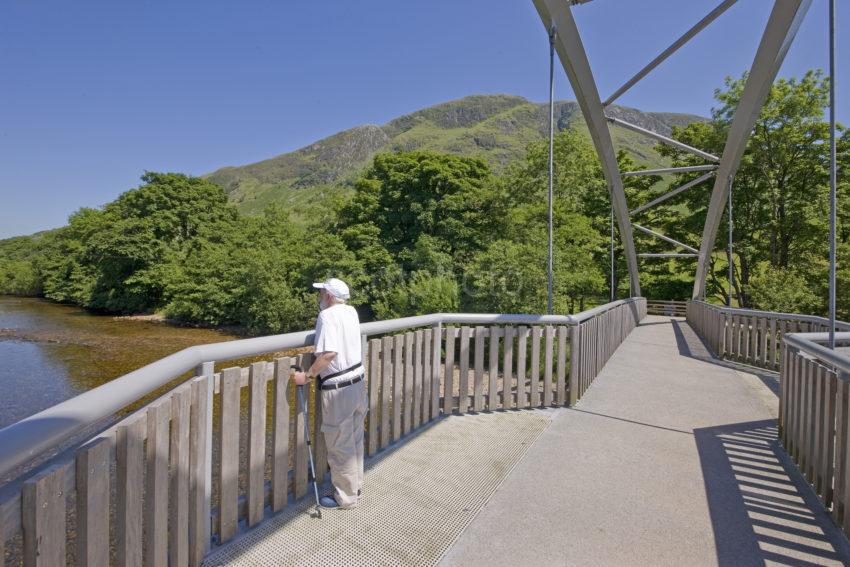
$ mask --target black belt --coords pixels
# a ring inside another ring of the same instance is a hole
[[[347,368],[337,372],[328,375],[323,377],[319,377],[319,382],[321,386],[324,382],[328,380],[345,374],[361,367],[362,367],[362,362],[359,362]]]
[[[352,379],[343,381],[342,382],[326,384],[322,383],[320,386],[321,390],[334,390],[343,388],[357,383],[363,380],[363,375],[360,375]]]

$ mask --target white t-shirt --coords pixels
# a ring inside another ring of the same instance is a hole
[[[336,304],[321,311],[317,319],[315,331],[315,353],[336,351],[337,355],[326,369],[319,374],[324,377],[341,371],[362,362],[361,341],[359,318],[355,308],[346,304]],[[364,373],[363,366],[328,380],[324,383],[335,383],[348,380]]]

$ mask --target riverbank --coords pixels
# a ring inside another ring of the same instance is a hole
[[[126,319],[94,314],[78,307],[63,305],[41,299],[12,296],[0,296],[0,386],[8,394],[0,397],[0,428],[52,405],[103,384],[115,378],[189,346],[239,339],[240,335],[222,330],[178,326],[147,320]]]
[[[262,336],[255,333],[251,333],[246,327],[235,325],[209,325],[202,323],[169,318],[159,313],[151,314],[113,315],[112,318],[118,321],[132,321],[167,325],[176,327],[213,330],[241,337]]]

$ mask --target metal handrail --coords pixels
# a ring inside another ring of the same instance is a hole
[[[829,333],[822,332],[818,333],[789,333],[784,336],[784,340],[787,346],[803,351],[841,371],[836,373],[838,377],[850,381],[850,356],[841,353],[821,344],[829,342]],[[835,333],[836,342],[850,342],[850,332]]]
[[[829,326],[829,319],[825,317],[779,312],[766,311],[750,309],[736,308],[712,304],[699,300],[690,300],[694,303],[700,304],[712,309],[715,309],[724,313],[751,316],[757,316],[772,319],[789,319],[812,323],[816,323]],[[850,332],[850,323],[840,321],[836,321],[836,328]]]
[[[96,424],[204,363],[256,356],[312,345],[314,331],[301,331],[292,333],[192,346],[170,355],[10,425],[0,430],[0,477],[70,438],[82,429]],[[365,336],[378,335],[411,328],[449,324],[552,324],[573,326],[619,306],[639,301],[643,298],[631,298],[613,302],[573,315],[440,313],[365,323],[361,325],[361,333]]]

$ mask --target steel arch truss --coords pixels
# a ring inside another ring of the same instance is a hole
[[[637,257],[692,257],[698,259],[693,294],[694,298],[704,298],[706,277],[714,244],[728,194],[729,180],[737,169],[759,112],[785,56],[811,4],[811,0],[775,0],[747,79],[743,93],[731,124],[722,155],[718,157],[620,119],[606,115],[605,108],[627,91],[734,4],[737,0],[724,0],[604,101],[600,97],[572,11],[572,5],[586,3],[591,0],[533,0],[547,33],[554,27],[556,51],[568,77],[588,127],[606,179],[628,267],[632,295],[641,295]],[[699,250],[632,222],[632,217],[710,178],[714,178],[709,208]],[[693,154],[708,162],[704,165],[647,171],[620,172],[609,128],[609,122]],[[705,170],[703,175],[629,212],[625,196],[623,177],[644,174],[682,173]],[[634,245],[633,228],[688,251],[662,254],[637,254]]]

